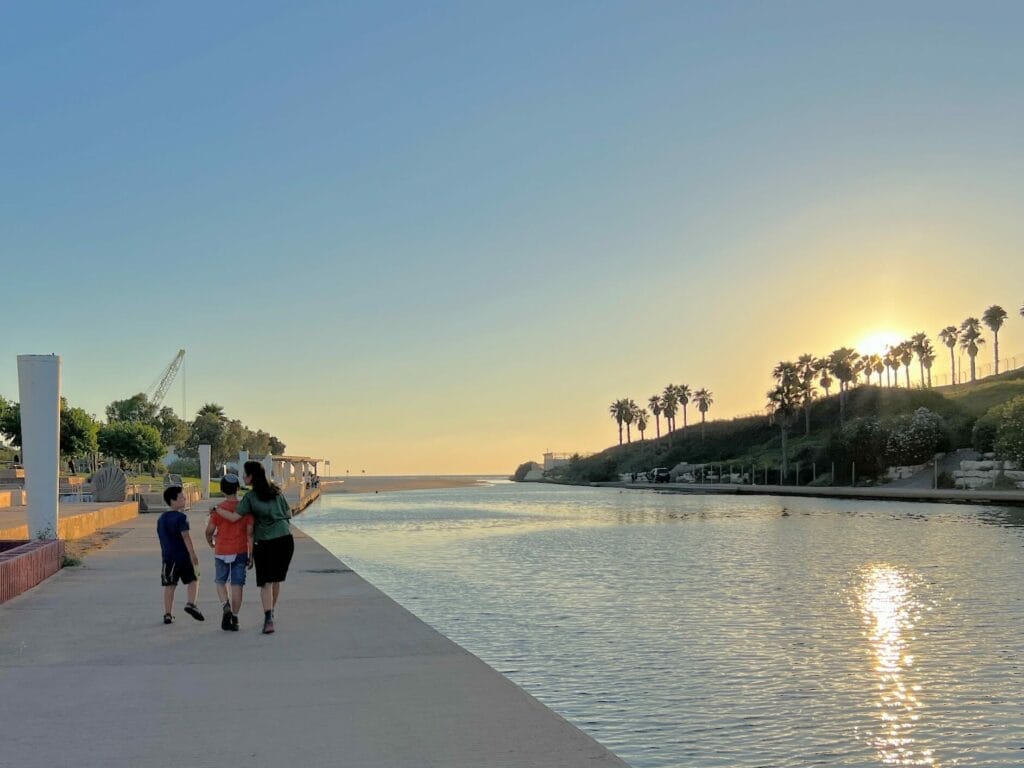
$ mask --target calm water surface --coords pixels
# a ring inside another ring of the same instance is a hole
[[[353,568],[428,623],[500,671],[638,768],[669,766],[1024,766],[1024,532],[1022,511],[960,506],[765,498],[697,497],[614,490],[497,483],[489,487],[367,495],[329,495],[301,517],[300,526]]]

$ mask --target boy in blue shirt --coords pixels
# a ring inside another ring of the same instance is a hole
[[[170,486],[163,491],[163,499],[170,509],[161,514],[157,523],[157,531],[160,542],[162,558],[161,583],[164,588],[164,624],[173,623],[172,607],[175,589],[179,579],[187,588],[187,600],[184,610],[196,620],[203,621],[204,617],[196,605],[198,585],[198,574],[194,568],[199,564],[190,536],[188,519],[182,510],[186,507],[187,500],[180,486]]]

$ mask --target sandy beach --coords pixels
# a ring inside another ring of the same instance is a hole
[[[460,476],[364,476],[360,475],[321,481],[321,492],[326,493],[366,493],[468,487],[480,485],[484,480],[478,477]]]

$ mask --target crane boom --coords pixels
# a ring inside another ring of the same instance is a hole
[[[178,353],[167,367],[163,373],[151,396],[147,397],[154,406],[160,406],[180,368],[185,354],[185,349],[179,349]]]

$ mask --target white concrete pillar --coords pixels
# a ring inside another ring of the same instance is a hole
[[[211,445],[202,444],[198,446],[198,451],[200,467],[201,498],[205,500],[210,498],[211,455]]]
[[[268,481],[273,482],[274,480],[274,466],[273,455],[267,454],[262,461],[263,465]]]
[[[249,452],[244,450],[239,452],[238,465],[238,474],[240,482],[241,482],[245,472],[244,467],[245,463],[249,461]]]
[[[25,473],[29,535],[34,539],[57,539],[59,530],[58,477],[59,453],[59,420],[61,377],[61,358],[55,355],[21,355],[17,357],[22,438],[21,455]]]

